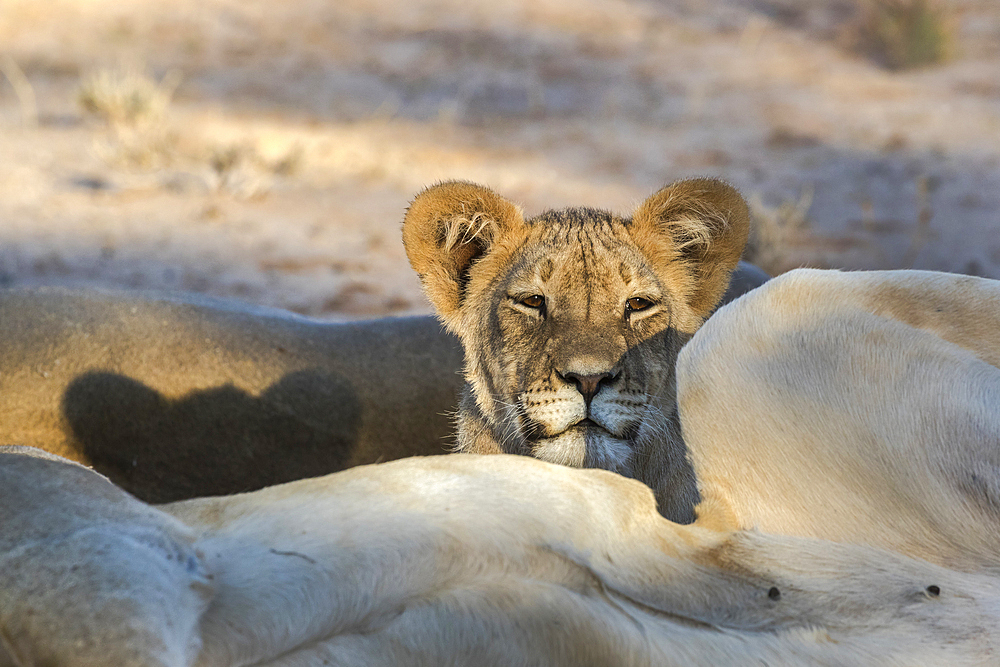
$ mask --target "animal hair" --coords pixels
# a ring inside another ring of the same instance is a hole
[[[442,250],[449,251],[460,245],[466,245],[478,240],[487,245],[491,243],[497,232],[496,222],[492,217],[478,210],[470,216],[464,215],[457,215],[443,221],[442,228]]]
[[[724,212],[690,192],[672,194],[667,198],[657,204],[651,212],[654,218],[667,221],[670,226],[676,249],[686,254],[695,249],[700,249],[704,254],[708,251],[714,239],[719,237],[730,224]],[[679,216],[672,213],[674,211],[680,212]]]

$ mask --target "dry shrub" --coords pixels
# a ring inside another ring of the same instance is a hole
[[[759,266],[773,276],[794,268],[806,266],[816,268],[911,268],[916,258],[935,234],[930,228],[933,211],[930,205],[930,192],[935,185],[930,178],[922,177],[917,182],[919,211],[916,223],[911,229],[910,246],[902,258],[892,257],[880,243],[880,227],[887,223],[873,220],[859,222],[865,228],[863,233],[842,233],[831,235],[819,232],[810,222],[808,216],[813,199],[812,187],[804,188],[796,199],[787,199],[777,206],[768,206],[756,192],[748,198],[751,214],[751,233],[742,259]]]
[[[161,82],[157,82],[138,69],[126,68],[118,70],[102,70],[83,77],[78,93],[78,101],[84,110],[101,118],[110,124],[132,127],[161,122],[180,78],[176,73],[169,73]]]
[[[260,168],[261,160],[256,148],[251,142],[242,141],[237,143],[212,145],[208,149],[208,163],[212,170],[210,185],[213,189],[220,192],[224,191],[245,199],[262,197],[268,193],[271,187],[271,180],[268,173]]]
[[[948,57],[953,39],[953,23],[949,12],[942,0],[859,0],[859,20],[855,28],[855,40],[859,48],[869,54],[890,69],[902,69],[926,66],[943,62]]]
[[[777,207],[770,207],[763,203],[759,195],[755,194],[751,195],[748,202],[750,207],[752,220],[750,237],[742,258],[760,267],[772,275],[777,275],[797,265],[800,261],[796,251],[805,236],[809,234],[809,225],[807,215],[812,203],[813,193],[812,189],[807,189],[802,192],[797,200],[786,200]]]
[[[103,120],[108,126],[109,134],[108,139],[97,144],[95,150],[107,162],[129,167],[150,168],[161,167],[172,161],[171,148],[174,139],[168,135],[164,122],[173,93],[181,77],[175,72],[169,73],[159,83],[137,68],[125,68],[114,70],[106,69],[89,74],[82,79],[77,95],[78,102],[85,111]]]
[[[256,149],[253,145],[246,143],[214,145],[209,150],[208,162],[213,171],[223,183],[241,168],[257,159]]]
[[[214,190],[228,192],[242,198],[251,198],[265,196],[272,187],[275,177],[284,178],[294,176],[302,167],[305,152],[301,144],[294,143],[282,154],[271,160],[262,155],[253,141],[244,140],[234,143],[215,144],[207,148],[207,161],[212,171],[211,184]]]
[[[226,143],[207,142],[203,136],[190,130],[171,129],[168,114],[171,99],[180,79],[176,72],[169,73],[159,82],[135,67],[99,70],[84,77],[76,94],[81,108],[105,122],[107,135],[95,142],[95,152],[109,164],[121,167],[157,170],[170,167],[193,172],[190,177],[210,190],[230,193],[243,198],[260,197],[268,192],[275,177],[292,177],[302,168],[305,149],[299,144],[292,144],[285,153],[268,159],[261,155],[252,139],[244,139]],[[185,181],[173,173],[168,181],[172,187]]]

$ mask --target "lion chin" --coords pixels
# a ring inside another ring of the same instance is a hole
[[[552,437],[538,439],[531,448],[531,453],[534,457],[548,462],[575,467],[601,468],[614,471],[626,470],[631,468],[633,448],[628,440],[616,437],[596,424],[585,419],[588,423],[582,422]]]

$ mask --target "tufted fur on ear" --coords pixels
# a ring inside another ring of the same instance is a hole
[[[701,178],[679,181],[664,187],[641,204],[633,216],[630,229],[634,238],[658,270],[671,273],[670,285],[683,286],[680,296],[700,320],[707,318],[724,293],[745,246],[749,230],[749,212],[746,202],[735,188],[718,179]],[[692,322],[689,326],[697,327],[701,322]]]
[[[497,242],[511,230],[525,224],[518,207],[486,187],[463,181],[449,181],[430,187],[419,194],[408,208],[403,225],[403,241],[410,263],[420,277],[425,292],[447,325],[451,326],[464,297],[470,269],[476,261],[488,254]]]

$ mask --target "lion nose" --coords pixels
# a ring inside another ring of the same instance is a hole
[[[594,396],[595,396],[603,385],[615,378],[617,374],[611,372],[607,372],[596,374],[581,374],[573,372],[569,372],[562,375],[564,379],[575,383],[579,392],[583,395],[588,408]]]

